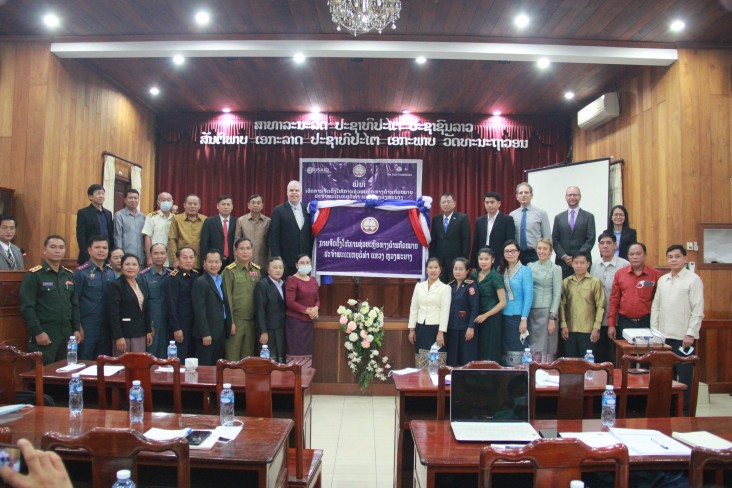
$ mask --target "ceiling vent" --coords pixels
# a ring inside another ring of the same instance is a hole
[[[617,93],[611,92],[603,95],[580,110],[577,114],[578,127],[583,130],[591,130],[596,128],[614,118],[618,117],[620,113],[618,97]]]

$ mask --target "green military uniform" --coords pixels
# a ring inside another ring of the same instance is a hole
[[[64,358],[66,351],[66,344],[71,334],[80,330],[80,312],[72,272],[68,268],[60,267],[56,273],[44,259],[40,265],[33,268],[25,275],[20,290],[20,308],[26,324],[29,338],[29,351],[42,351],[44,364],[49,364]],[[44,332],[49,336],[51,343],[45,346],[36,345],[35,336]]]
[[[236,326],[236,333],[225,340],[225,359],[232,361],[237,361],[245,357],[254,355],[256,336],[254,294],[255,284],[261,280],[260,266],[250,262],[248,266],[243,266],[240,262],[236,261],[226,267],[222,274],[224,292],[232,314],[232,321]]]

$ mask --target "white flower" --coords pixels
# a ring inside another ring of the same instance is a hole
[[[374,309],[376,308],[372,309],[368,312],[368,316],[372,319],[375,319],[378,315],[378,313],[376,309]]]
[[[367,302],[363,302],[359,310],[360,313],[363,314],[367,314],[369,311],[369,306]]]
[[[365,320],[364,324],[368,327],[372,326],[373,324],[373,319],[371,318],[369,318]]]
[[[369,342],[373,342],[374,340],[374,339],[373,335],[369,335],[371,334],[367,335],[366,340]]]
[[[377,349],[373,349],[375,350],[372,350],[371,355],[373,356],[377,356],[379,355],[379,351]]]
[[[358,334],[357,334],[354,332],[352,332],[348,337],[349,341],[354,342],[356,342],[359,338]]]
[[[353,299],[349,299],[347,302],[348,305],[350,306],[354,306],[358,303],[357,300]]]
[[[353,346],[351,342],[345,342],[344,345],[347,350],[353,350]]]
[[[347,309],[343,306],[339,306],[337,310],[337,314],[342,315],[343,315],[346,313]]]

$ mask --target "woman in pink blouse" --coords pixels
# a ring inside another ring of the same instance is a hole
[[[313,320],[317,318],[320,304],[319,299],[318,284],[314,277],[309,276],[312,269],[310,257],[305,254],[301,254],[296,261],[297,272],[286,281],[285,295],[287,308],[286,317],[286,355],[288,363],[295,362],[309,368],[312,363],[313,337],[314,332]]]

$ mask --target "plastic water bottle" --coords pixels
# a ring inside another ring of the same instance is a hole
[[[611,427],[615,424],[616,410],[616,397],[613,385],[606,385],[606,389],[602,396],[602,407],[601,422],[603,426]]]
[[[230,383],[224,383],[220,396],[220,422],[223,427],[234,420],[234,404],[235,400],[233,391]]]
[[[177,358],[177,348],[176,344],[174,340],[171,340],[167,349],[167,359],[173,359]]]
[[[144,391],[141,387],[141,382],[138,380],[134,380],[130,389],[129,394],[130,422],[135,423],[142,422],[144,415]]]
[[[591,349],[588,349],[584,357],[584,360],[590,363],[594,363],[595,361],[594,355]],[[589,381],[593,381],[593,371],[588,370],[585,374],[585,379]]]
[[[79,373],[73,373],[72,378],[69,383],[69,410],[71,414],[80,414],[83,409],[83,383],[80,377]]]
[[[435,376],[438,372],[439,362],[439,348],[436,343],[432,345],[428,354],[428,373]]]
[[[584,482],[581,480],[572,480],[570,483],[570,488],[584,488],[585,486]]]
[[[530,348],[525,348],[523,353],[522,356],[522,368],[528,370],[529,370],[530,364],[532,361],[532,354]]]
[[[131,479],[131,474],[130,470],[118,470],[117,473],[117,480],[112,486],[112,488],[136,488],[135,483]]]
[[[77,364],[78,352],[78,344],[76,340],[76,337],[72,335],[69,339],[67,346],[67,364],[72,365]]]
[[[270,359],[270,352],[268,346],[269,345],[263,345],[260,352],[260,357],[263,358]]]

